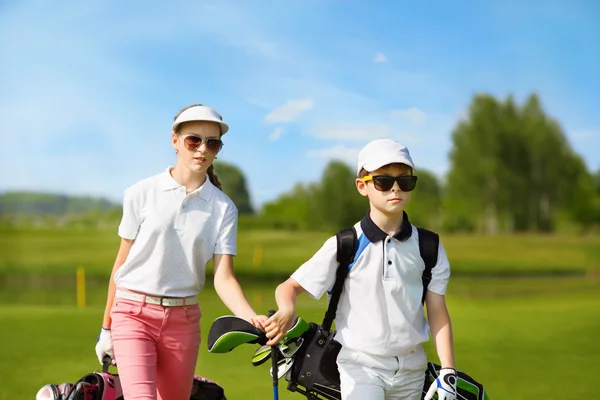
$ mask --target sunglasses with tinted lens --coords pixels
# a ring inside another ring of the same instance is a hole
[[[204,141],[206,148],[210,151],[215,153],[221,150],[223,143],[220,139],[216,138],[203,138],[198,136],[190,135],[184,137],[184,144],[188,151],[197,151]]]
[[[362,178],[363,182],[373,181],[375,188],[380,191],[387,191],[391,190],[395,182],[397,182],[400,189],[405,192],[409,192],[415,189],[417,180],[417,176],[409,175],[411,176],[398,176],[396,177],[384,175],[372,176],[368,175]]]

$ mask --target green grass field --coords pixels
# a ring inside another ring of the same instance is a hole
[[[557,236],[523,235],[489,237],[442,235],[442,240],[455,274],[486,275],[527,274],[576,274],[597,273],[600,269],[600,236],[583,237],[568,235]],[[37,231],[0,231],[0,276],[5,275],[31,274],[72,275],[78,266],[84,266],[89,276],[109,276],[119,243],[119,239],[114,231],[71,231],[67,230]],[[320,232],[251,231],[239,231],[238,254],[236,258],[236,271],[242,275],[258,275],[264,278],[274,275],[278,277],[290,273],[314,253],[331,234]],[[254,262],[256,249],[263,249],[260,264]]]
[[[600,237],[520,236],[482,237],[442,236],[455,273],[449,287],[448,302],[454,325],[457,366],[486,385],[492,400],[545,399],[573,399],[590,398],[595,392],[590,379],[600,373],[600,351],[596,341],[600,325]],[[43,384],[73,381],[99,367],[95,358],[94,347],[103,310],[107,280],[118,243],[116,236],[110,232],[21,231],[0,233],[0,377],[0,400],[32,398]],[[314,252],[328,235],[321,233],[259,232],[240,232],[237,270],[248,297],[255,308],[264,313],[274,306],[273,292],[277,283]],[[217,381],[224,386],[229,399],[272,399],[272,387],[267,365],[253,367],[249,361],[255,346],[243,346],[227,354],[209,354],[206,350],[206,339],[211,322],[217,317],[229,313],[214,292],[210,283],[201,295],[203,340],[196,373]],[[75,306],[74,269],[84,265],[89,278],[87,289],[87,308],[78,311]],[[326,307],[326,300],[316,301],[304,296],[299,299],[298,313],[308,320],[319,321]],[[304,397],[285,390],[285,380],[280,380],[280,399],[300,399]],[[259,246],[263,247],[264,257],[260,266],[253,263],[253,250]],[[429,343],[427,348],[432,360],[437,361]]]
[[[458,366],[486,385],[491,399],[523,400],[532,398],[557,399],[573,399],[590,398],[595,392],[589,380],[600,372],[600,351],[597,345],[597,333],[600,328],[600,284],[596,283],[581,291],[568,289],[554,293],[505,296],[501,299],[468,299],[449,297],[449,306],[453,319]],[[21,399],[32,398],[39,387],[46,383],[72,381],[98,367],[93,349],[103,308],[97,306],[78,311],[74,306],[0,306],[2,356],[0,360],[0,371],[3,383],[0,387],[0,399]],[[208,290],[200,295],[203,310],[202,327],[202,343],[197,373],[215,380],[224,386],[229,399],[272,399],[272,388],[267,364],[257,367],[251,366],[250,359],[255,346],[242,346],[227,354],[209,354],[206,350],[206,338],[211,322],[218,316],[229,313],[212,290]],[[257,309],[267,309],[272,306],[272,286],[252,286],[246,293]],[[298,313],[309,320],[317,321],[321,318],[326,302],[312,300],[305,296],[299,303]],[[285,390],[285,381],[281,380],[280,399],[298,399],[303,397]],[[498,283],[486,281],[484,285],[496,287]],[[429,344],[428,351],[434,361],[435,357]]]

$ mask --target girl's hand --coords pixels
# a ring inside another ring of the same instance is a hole
[[[258,315],[251,317],[249,321],[257,328],[263,331],[265,331],[265,324],[268,319],[268,317],[264,315]]]

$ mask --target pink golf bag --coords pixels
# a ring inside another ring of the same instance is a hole
[[[41,388],[36,395],[36,400],[125,400],[122,391],[119,376],[108,372],[109,363],[104,363],[102,372],[93,372],[84,376],[74,384],[66,382],[59,385],[51,384],[46,385]],[[226,400],[223,388],[215,382],[200,376],[195,376],[190,396],[190,400]]]

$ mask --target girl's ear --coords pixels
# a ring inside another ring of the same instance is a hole
[[[172,144],[173,148],[177,151],[179,150],[178,147],[178,143],[179,135],[177,133],[173,132],[172,133]]]
[[[355,181],[355,184],[358,191],[362,196],[366,196],[368,195],[367,190],[367,183],[362,180],[359,178],[358,177]]]

